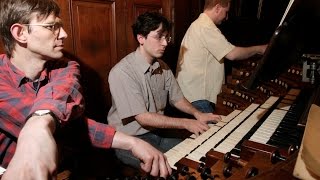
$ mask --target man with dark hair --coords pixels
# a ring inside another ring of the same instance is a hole
[[[184,97],[178,85],[172,72],[166,63],[160,59],[171,39],[169,35],[170,24],[168,20],[158,12],[147,12],[138,16],[135,23],[132,27],[134,36],[140,45],[136,50],[125,57],[111,69],[109,76],[109,85],[112,96],[112,106],[108,115],[108,122],[118,130],[145,140],[163,152],[165,152],[170,149],[181,141],[181,137],[174,136],[170,136],[165,129],[185,129],[197,135],[202,133],[209,129],[208,122],[216,122],[221,120],[220,116],[209,113],[202,113],[194,108]],[[178,109],[195,117],[195,119],[179,118],[168,117],[164,115],[164,110],[167,104],[167,101]],[[129,152],[125,150],[116,150],[116,154],[121,161],[134,167],[138,167],[139,161]]]
[[[205,0],[204,10],[194,22],[189,27],[181,43],[179,55],[176,72],[176,78],[186,98],[199,110],[203,112],[213,112],[215,103],[217,99],[217,95],[221,92],[221,88],[225,78],[224,67],[224,59],[233,60],[241,60],[246,59],[256,54],[263,54],[267,46],[268,45],[262,45],[247,47],[238,47],[231,44],[223,35],[216,25],[221,24],[223,20],[227,19],[231,0]]]
[[[88,144],[98,148],[118,148],[130,151],[137,158],[141,161],[141,168],[152,175],[165,177],[172,172],[164,155],[159,151],[144,141],[117,131],[112,127],[84,117],[84,102],[79,81],[80,75],[78,62],[63,60],[63,42],[67,35],[63,28],[59,15],[60,9],[54,0],[0,0],[0,32],[6,51],[6,55],[0,55],[0,165],[7,169],[2,179],[26,180],[31,179],[55,179],[58,163],[57,142],[69,139],[85,144],[88,139]]]

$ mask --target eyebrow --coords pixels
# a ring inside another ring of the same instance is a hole
[[[45,22],[43,23],[52,24],[61,23],[62,25],[62,19],[57,17],[56,19],[52,20],[50,20],[49,22]]]
[[[156,33],[162,35],[170,33],[166,30],[162,29],[155,31]]]
[[[55,24],[59,23],[62,24],[62,21],[60,20],[58,21],[50,21],[46,23],[51,24]]]

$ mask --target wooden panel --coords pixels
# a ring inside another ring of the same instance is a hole
[[[128,25],[127,18],[128,16],[126,6],[127,8],[127,3],[123,0],[117,0],[116,5],[115,3],[116,13],[116,33],[117,39],[116,37],[117,45],[117,61],[118,61],[127,55],[127,43],[128,45],[127,32],[126,28]]]
[[[75,52],[76,56],[80,58],[82,65],[82,70],[86,93],[85,91],[86,97],[87,105],[87,109],[92,116],[97,119],[101,118],[105,118],[110,107],[111,103],[111,99],[107,81],[107,77],[108,73],[116,61],[116,48],[115,15],[115,6],[114,2],[104,2],[104,3],[81,1],[73,1],[72,5],[74,29],[74,38]]]
[[[127,29],[127,34],[128,44],[127,53],[129,53],[136,49],[138,45],[134,37],[133,36],[131,26],[139,15],[147,11],[156,11],[161,13],[165,16],[170,20],[172,20],[172,5],[175,1],[165,0],[128,0],[127,5],[128,12]]]
[[[5,52],[4,47],[1,39],[0,44],[0,54],[6,53]],[[0,38],[1,38],[1,37],[0,36]]]
[[[143,13],[147,11],[156,11],[161,13],[162,11],[161,0],[128,0],[128,7],[127,5],[128,12],[127,31],[127,39],[128,41],[127,54],[133,51],[137,48],[138,44],[133,36],[132,30],[131,27],[135,21],[138,16]]]
[[[133,17],[135,18],[141,14],[147,11],[157,11],[161,13],[162,11],[161,0],[152,0],[148,1],[142,0],[135,0],[133,6]]]
[[[73,41],[72,26],[71,16],[70,7],[70,0],[56,0],[57,4],[58,3],[61,10],[60,12],[60,16],[63,22],[64,28],[68,35],[68,37],[65,41],[64,39],[64,49],[69,52],[72,53],[74,53]]]
[[[172,3],[169,5],[167,5],[167,7],[171,7],[171,12],[169,11],[171,14],[171,18],[173,23],[172,32],[172,43],[168,46],[165,55],[164,53],[164,58],[165,62],[169,65],[174,74],[176,70],[176,65],[178,57],[180,45],[183,38],[186,32],[190,25],[199,15],[202,12],[203,8],[204,0],[187,0],[189,1],[181,0],[176,0],[174,1],[169,1]],[[164,11],[168,11],[168,10],[164,10]],[[165,3],[165,1],[162,2]],[[163,13],[166,14],[165,12]]]

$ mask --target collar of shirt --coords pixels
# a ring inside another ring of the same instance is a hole
[[[13,65],[7,56],[3,57],[0,57],[2,60],[6,69],[11,75],[10,77],[14,78],[14,82],[17,88],[18,88],[23,84],[29,82],[33,82],[29,78],[25,76],[25,73],[21,71]],[[41,72],[39,79],[38,77],[38,81],[40,82],[44,80],[47,79],[48,75],[46,68]]]
[[[135,62],[136,64],[143,73],[145,74],[150,71],[151,73],[151,75],[153,71],[160,67],[160,65],[157,59],[150,65],[147,61],[138,50],[138,48],[135,52],[135,57],[136,61]]]
[[[202,12],[199,16],[199,21],[201,21],[202,25],[207,26],[213,26],[212,28],[216,29],[220,32],[221,32],[220,30],[214,23],[207,14],[203,13]]]
[[[35,89],[38,89],[38,85],[39,83],[42,84],[44,83],[42,83],[44,80],[48,80],[47,71],[45,70],[44,69],[41,73],[39,78],[35,80],[32,80],[24,76],[21,80],[19,86],[20,86],[25,83],[28,82],[32,82],[34,86]],[[45,81],[47,82],[49,81]],[[45,82],[44,84],[46,84]]]

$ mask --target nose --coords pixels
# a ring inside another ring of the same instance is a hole
[[[167,39],[164,38],[161,42],[161,43],[163,46],[167,46],[168,44],[168,43]]]
[[[165,39],[162,44],[162,45],[167,46],[168,44],[168,43]]]
[[[63,27],[61,27],[60,30],[58,37],[58,39],[66,39],[68,36],[67,32],[65,31]]]

